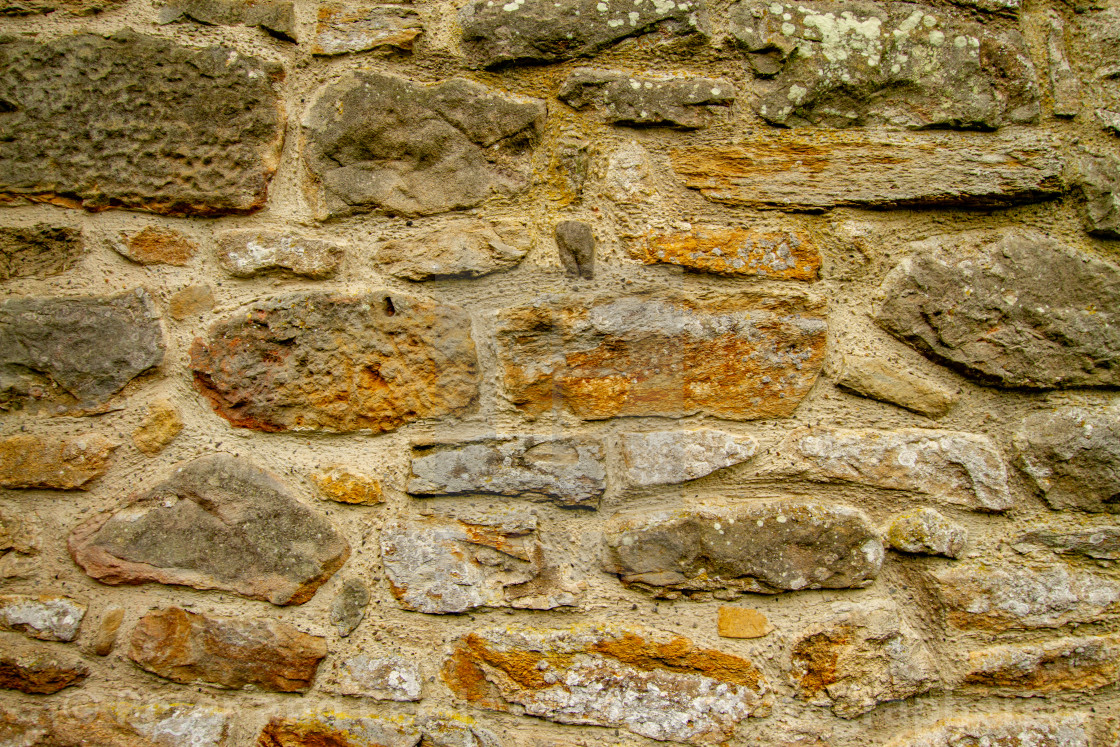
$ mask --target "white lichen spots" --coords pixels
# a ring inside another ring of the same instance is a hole
[[[945,40],[945,36],[942,31],[935,29],[929,32],[929,43],[934,46],[937,47],[941,46]]]
[[[781,25],[781,33],[786,36],[793,36],[796,31],[796,27],[793,23],[786,22]]]

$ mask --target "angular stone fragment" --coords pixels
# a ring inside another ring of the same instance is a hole
[[[376,292],[358,296],[307,293],[287,295],[253,305],[211,326],[208,342],[197,338],[190,352],[196,385],[215,410],[236,426],[266,431],[317,430],[344,432],[367,429],[378,434],[419,419],[464,413],[475,404],[478,391],[477,359],[468,316],[463,310],[396,293]]]
[[[899,3],[871,6],[859,3],[764,3],[759,0],[740,0],[730,8],[731,35],[750,52],[768,55],[766,74],[778,76],[768,91],[759,100],[755,108],[765,120],[781,126],[822,125],[837,127],[880,125],[918,129],[938,128],[995,129],[1003,125],[1035,122],[1040,114],[1039,94],[1034,68],[1022,37],[1016,32],[1000,32],[984,24],[957,20],[937,10]]]
[[[876,400],[891,403],[928,417],[937,418],[946,414],[959,400],[959,393],[930,380],[899,369],[874,358],[845,354],[841,372],[836,381],[837,386]]]
[[[1073,186],[1080,196],[1082,201],[1080,207],[1083,224],[1089,233],[1103,238],[1116,239],[1120,238],[1120,158],[1110,154],[1084,154],[1075,160],[1076,177]]]
[[[333,667],[322,687],[328,692],[385,701],[419,701],[422,696],[423,677],[416,657],[397,654],[378,657],[358,654],[347,658],[336,659]]]
[[[101,436],[95,435],[61,439],[20,433],[0,440],[0,488],[39,488],[65,490],[86,488],[89,482],[101,476],[108,470],[114,452],[119,444]]]
[[[680,592],[727,590],[732,592],[772,594],[803,589],[863,588],[870,585],[878,575],[884,556],[883,545],[863,512],[847,506],[788,500],[756,503],[732,508],[712,507],[656,512],[634,519],[617,521],[606,536],[607,554],[603,569],[619,575],[622,582],[661,596],[679,596]]]
[[[297,24],[293,2],[289,0],[167,0],[160,10],[159,22],[167,24],[185,17],[207,25],[243,26],[257,26],[280,38],[295,41]]]
[[[1036,202],[1062,193],[1062,150],[1049,138],[1034,133],[1002,135],[959,133],[924,133],[920,136],[882,131],[823,132],[802,129],[783,132],[759,132],[733,146],[695,146],[670,150],[672,167],[688,187],[699,190],[708,199],[729,205],[815,211],[842,206],[858,206],[882,208],[947,206],[984,207]]]
[[[18,634],[0,632],[0,689],[11,689],[30,694],[51,694],[70,686],[79,684],[88,674],[88,668],[73,656],[61,654],[59,649],[28,641]]]
[[[304,159],[313,179],[311,200],[320,219],[380,209],[399,215],[428,215],[477,205],[492,197],[513,195],[528,186],[529,167],[527,154],[546,115],[543,101],[508,94],[458,77],[431,86],[373,72],[354,72],[319,90],[304,120]]]
[[[903,619],[899,609],[893,603],[873,602],[844,613],[826,622],[812,626],[794,642],[791,651],[791,677],[800,698],[819,706],[830,706],[835,714],[844,718],[854,718],[872,710],[881,703],[905,699],[929,690],[938,680],[933,660],[921,638]]]
[[[0,555],[10,552],[26,555],[38,553],[38,533],[33,519],[25,514],[21,515],[0,509]]]
[[[124,618],[125,610],[121,607],[110,607],[102,617],[100,624],[91,648],[97,656],[107,656],[114,648],[119,630]]]
[[[691,270],[733,277],[759,276],[768,278],[811,281],[817,279],[821,263],[818,247],[809,234],[798,231],[766,231],[743,228],[697,227],[686,232],[667,234],[653,234],[628,246],[630,256],[646,264],[660,263],[677,265]]]
[[[560,260],[568,275],[588,279],[593,278],[596,242],[591,226],[581,221],[560,221],[556,226],[554,233]]]
[[[732,83],[725,79],[689,78],[657,78],[641,76],[631,76],[623,72],[598,70],[589,68],[577,68],[566,78],[557,95],[559,99],[578,110],[593,108],[600,110],[608,122],[630,125],[668,125],[685,129],[703,128],[707,125],[711,114],[710,105],[730,105],[735,100],[736,90]]]
[[[181,233],[175,230],[154,226],[149,226],[135,233],[121,233],[109,239],[109,246],[119,254],[142,265],[165,264],[177,266],[186,266],[198,251],[198,246]]]
[[[346,637],[359,625],[365,614],[366,608],[370,600],[368,587],[358,578],[349,578],[342,585],[331,606],[330,620],[335,626],[340,636]]]
[[[478,67],[492,67],[521,62],[555,62],[588,55],[628,37],[654,32],[663,39],[684,36],[701,31],[706,24],[705,6],[703,0],[686,0],[672,4],[644,0],[638,3],[607,0],[520,0],[515,6],[484,0],[472,0],[459,12],[463,47],[471,63]]]
[[[762,637],[773,631],[774,627],[761,612],[753,609],[722,606],[719,608],[717,624],[718,633],[721,637],[745,639],[750,639]]]
[[[185,287],[172,295],[168,304],[168,311],[172,318],[180,321],[192,316],[206,313],[214,307],[215,301],[212,290],[209,285],[204,284]]]
[[[883,303],[875,320],[888,332],[930,358],[987,385],[1014,388],[1042,389],[1083,386],[1115,386],[1120,383],[1120,268],[1078,252],[1036,232],[1015,231],[968,233],[936,238],[913,245],[914,254],[901,262],[882,283]]]
[[[523,706],[525,713],[561,723],[619,727],[652,739],[705,744],[721,743],[732,738],[737,724],[747,717],[769,715],[769,685],[752,662],[717,650],[699,648],[688,638],[646,629],[613,629],[597,627],[580,627],[556,631],[509,628],[479,630],[464,637],[444,666],[443,678],[458,697],[485,708],[508,711],[513,704]]]
[[[342,467],[337,467],[330,470],[313,474],[312,478],[323,497],[340,503],[372,505],[383,503],[385,499],[379,481],[367,475],[356,473]]]
[[[345,253],[342,247],[336,244],[286,232],[259,230],[238,230],[225,232],[216,236],[219,261],[225,270],[236,277],[249,277],[270,272],[279,272],[316,279],[322,279],[335,275]]]
[[[441,717],[423,717],[418,720],[423,736],[422,747],[464,747],[502,747],[502,744],[494,734],[478,725],[472,718],[468,724],[458,713]]]
[[[507,394],[516,407],[532,417],[563,406],[584,420],[636,415],[679,417],[700,413],[737,420],[779,417],[790,415],[814,383],[823,362],[827,327],[823,302],[803,295],[743,295],[701,302],[669,294],[615,297],[545,297],[534,304],[499,312],[497,346]]]
[[[181,684],[208,684],[230,689],[254,688],[276,692],[306,692],[319,664],[327,652],[325,639],[304,633],[287,624],[259,618],[245,620],[196,614],[175,607],[149,612],[138,621],[132,633],[128,655],[131,660],[147,671]]]
[[[424,31],[418,12],[401,6],[341,3],[337,2],[320,2],[317,13],[317,20],[311,49],[312,54],[327,56],[359,52],[389,47],[404,51],[411,51],[415,41]]]
[[[0,199],[45,202],[89,209],[126,208],[171,215],[211,216],[254,212],[264,206],[268,184],[279,160],[284,114],[271,80],[282,74],[279,67],[222,47],[199,48],[125,31],[108,38],[90,34],[66,35],[50,41],[13,40],[0,45],[0,96],[5,114],[0,129]]]
[[[138,427],[133,431],[132,438],[137,449],[146,454],[153,455],[165,448],[183,430],[183,422],[179,411],[166,400],[157,400],[149,405],[144,419]]]
[[[57,402],[91,407],[102,404],[138,375],[160,364],[163,358],[164,346],[158,315],[150,298],[144,290],[138,289],[110,297],[15,298],[0,303],[0,409],[12,409],[35,404]]]
[[[1088,718],[1083,714],[1036,715],[1013,713],[987,713],[941,720],[929,728],[902,735],[890,741],[885,747],[962,747],[966,745],[982,745],[986,747],[1094,747]]]
[[[1050,23],[1050,27],[1047,37],[1047,48],[1049,67],[1049,75],[1054,115],[1060,117],[1075,117],[1081,108],[1080,78],[1071,66],[1066,52],[1065,27],[1062,17],[1056,10],[1047,10],[1047,17]]]
[[[631,485],[644,487],[679,483],[699,478],[723,468],[744,462],[753,457],[757,448],[757,440],[749,436],[738,436],[718,430],[706,429],[689,431],[661,431],[621,434],[622,457],[626,466],[626,478]]]
[[[1022,629],[1056,628],[1072,622],[1099,622],[1120,612],[1120,584],[1111,579],[1057,565],[1038,570],[1022,566],[990,566],[986,564],[970,563],[932,570],[930,588],[943,604],[948,621],[960,630],[979,629],[998,631]]]
[[[413,238],[388,241],[377,250],[375,259],[381,269],[392,275],[414,281],[454,278],[473,278],[511,269],[521,262],[530,249],[529,236],[522,226],[494,224],[475,220],[460,220]]]
[[[172,476],[116,512],[98,515],[75,528],[67,542],[72,557],[89,575],[107,584],[136,584],[153,581],[202,589],[219,589],[280,605],[304,603],[338,570],[349,556],[349,545],[327,520],[298,502],[283,483],[245,460],[220,453],[199,458],[178,468]]]
[[[269,721],[258,736],[255,747],[389,747],[416,747],[421,735],[415,728],[396,719],[384,718],[376,716],[352,716],[330,712],[308,713],[297,716],[276,716]]]
[[[915,554],[940,555],[951,558],[960,558],[968,538],[967,530],[962,526],[949,520],[933,509],[922,508],[892,517],[885,535],[887,542],[893,549],[903,552]]]
[[[1095,408],[1081,407],[1064,407],[1053,411],[1033,414],[1024,419],[1014,435],[1014,444],[1018,454],[1018,464],[1050,506],[1056,509],[1072,508],[1093,512],[1120,513],[1120,406]]]
[[[22,227],[0,227],[0,282],[19,277],[48,277],[68,271],[80,260],[86,251],[80,229],[41,223],[30,226]]]
[[[1115,636],[1092,636],[1088,637],[1064,638],[1039,644],[1017,644],[998,646],[969,653],[967,663],[967,670],[963,678],[963,684],[994,690],[996,694],[1018,696],[1066,691],[1087,692],[1120,682],[1120,640]]]
[[[1014,545],[1017,549],[1021,545],[1032,545],[1048,547],[1058,553],[1080,555],[1090,558],[1108,560],[1120,560],[1120,526],[1104,526],[1070,532],[1060,532],[1040,530],[1025,534],[1016,539]]]
[[[481,440],[464,444],[440,444],[414,447],[407,491],[414,496],[473,494],[493,494],[550,500],[561,505],[596,507],[606,487],[606,475],[601,444],[586,438],[552,438],[528,436]]]
[[[66,597],[54,595],[18,595],[6,594],[0,596],[0,630],[20,632],[29,637],[41,640],[66,642],[73,641],[77,635],[86,611],[86,605]]]

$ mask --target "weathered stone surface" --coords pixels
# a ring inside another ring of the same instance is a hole
[[[769,594],[793,590],[831,588],[862,588],[870,585],[878,575],[884,556],[883,546],[864,513],[851,507],[789,500],[757,503],[731,508],[710,507],[649,513],[639,518],[618,520],[607,534],[605,570],[619,575],[622,582],[666,597],[688,592],[721,590]]]
[[[185,287],[171,296],[168,305],[168,311],[172,318],[180,321],[192,316],[203,314],[210,311],[215,306],[215,301],[211,287],[205,284]]]
[[[95,637],[91,647],[93,653],[99,656],[107,656],[115,646],[120,627],[123,621],[125,612],[124,608],[114,606],[107,610],[102,617]]]
[[[731,35],[749,51],[765,57],[754,61],[756,69],[777,79],[756,105],[757,113],[771,123],[786,126],[811,124],[837,127],[881,125],[919,129],[937,128],[994,129],[1004,125],[1036,122],[1040,113],[1039,94],[1034,68],[1022,37],[1016,32],[1002,32],[983,24],[957,20],[937,10],[901,2],[875,6],[864,3],[764,3],[757,0],[739,0],[730,10]]]
[[[731,738],[739,721],[747,717],[769,715],[768,682],[750,661],[715,650],[699,648],[688,638],[645,629],[613,629],[578,627],[570,630],[544,631],[511,628],[482,630],[465,635],[444,667],[443,677],[456,695],[479,706],[506,711],[514,704],[522,706],[527,714],[562,723],[620,727],[649,738],[694,743],[719,743]]]
[[[1015,547],[1032,545],[1048,547],[1059,553],[1078,555],[1096,559],[1111,560],[1120,560],[1120,526],[1105,526],[1069,532],[1062,532],[1041,530],[1030,532],[1021,536],[1015,540]]]
[[[893,404],[932,418],[938,418],[946,414],[959,400],[959,391],[955,391],[930,380],[899,369],[874,358],[852,355],[844,355],[842,370],[836,381],[837,386],[869,398]]]
[[[779,417],[790,415],[814,383],[823,362],[827,327],[823,302],[801,295],[762,296],[744,293],[736,297],[701,302],[674,295],[612,297],[546,296],[534,304],[499,312],[497,347],[508,397],[518,409],[533,416],[564,407],[585,420],[634,415],[684,416],[701,413],[737,420]]]
[[[231,689],[242,689],[250,686],[263,690],[279,692],[306,692],[319,664],[327,652],[325,639],[304,633],[289,625],[265,619],[245,620],[202,615],[172,607],[148,613],[138,621],[132,633],[128,657],[146,671],[182,684],[208,684]]]
[[[967,663],[967,670],[963,677],[963,684],[995,690],[997,694],[1018,696],[1065,691],[1087,692],[1120,682],[1120,640],[1115,636],[1093,636],[1089,637],[1064,638],[1039,644],[1017,644],[998,646],[969,653]]]
[[[346,637],[359,625],[363,618],[370,599],[368,587],[359,578],[348,578],[342,585],[331,606],[330,620],[335,626],[340,636]]]
[[[19,277],[48,277],[68,271],[82,258],[86,251],[80,229],[41,223],[30,226],[22,227],[0,227],[0,282]]]
[[[492,67],[521,62],[554,62],[588,55],[628,37],[654,32],[659,36],[671,38],[696,33],[706,27],[705,6],[703,0],[686,0],[671,5],[645,0],[637,4],[615,0],[512,0],[506,4],[484,0],[473,0],[459,12],[463,47],[472,63],[479,67]]]
[[[133,442],[139,451],[149,455],[153,455],[159,452],[169,444],[182,430],[184,425],[178,409],[165,400],[158,400],[149,404],[145,418],[132,433]]]
[[[768,278],[813,281],[817,279],[821,263],[819,248],[808,233],[797,231],[768,231],[743,228],[696,227],[686,232],[648,235],[645,239],[630,243],[628,248],[630,256],[646,264],[660,263],[677,265],[691,270],[732,277],[760,276]]]
[[[1076,175],[1073,185],[1079,194],[1082,201],[1080,206],[1083,224],[1089,233],[1100,237],[1114,239],[1120,238],[1120,159],[1110,154],[1084,154],[1076,159]]]
[[[649,152],[635,141],[630,141],[612,152],[609,156],[603,186],[604,195],[623,207],[650,202],[657,192],[653,177],[653,172]]]
[[[606,487],[606,473],[601,445],[596,441],[584,438],[558,438],[527,436],[483,440],[461,444],[439,444],[414,447],[407,490],[411,495],[424,496],[468,494],[491,494],[524,497],[552,501],[561,505],[596,507]]]
[[[733,84],[725,79],[691,78],[661,78],[629,75],[624,72],[577,68],[565,80],[557,94],[558,98],[577,110],[592,108],[599,110],[608,122],[630,125],[668,125],[685,129],[703,128],[708,124],[712,111],[709,107],[715,105],[729,105],[736,99],[736,90]]]
[[[198,251],[198,247],[189,239],[181,233],[172,229],[156,226],[150,226],[133,233],[123,232],[109,238],[108,243],[111,248],[122,256],[143,265],[166,264],[177,266],[186,266]]]
[[[481,525],[451,519],[426,517],[390,521],[381,529],[380,540],[382,563],[393,594],[403,609],[434,614],[457,613],[480,607],[511,607],[523,609],[551,609],[576,604],[577,590],[561,569],[549,563],[534,526],[523,528]]]
[[[396,719],[383,718],[376,716],[353,716],[330,712],[308,713],[297,716],[275,716],[267,723],[258,737],[255,747],[318,747],[327,745],[341,747],[416,747],[420,738],[420,733],[410,725],[401,723]]]
[[[756,454],[757,440],[749,436],[737,436],[723,431],[704,429],[705,430],[637,432],[621,434],[622,455],[626,468],[626,479],[633,486],[647,486],[673,484],[699,478],[720,469],[747,461]]]
[[[722,637],[730,638],[749,639],[762,637],[773,631],[774,627],[761,612],[753,609],[722,606],[718,610],[717,626],[718,634]]]
[[[1014,444],[1018,454],[1018,464],[1050,506],[1055,509],[1072,508],[1094,512],[1120,513],[1120,406],[1098,408],[1078,407],[1064,407],[1053,411],[1033,414],[1024,419],[1014,435]]]
[[[99,435],[65,438],[21,434],[0,439],[0,488],[40,488],[66,490],[87,488],[88,483],[104,474],[111,464],[113,452],[118,448],[119,444]]]
[[[431,86],[373,72],[354,72],[320,90],[304,121],[304,157],[313,179],[312,200],[321,219],[377,209],[400,215],[426,215],[475,206],[494,196],[507,196],[524,190],[528,183],[528,152],[545,117],[545,105],[541,100],[515,96],[458,77]]]
[[[238,25],[257,26],[278,37],[295,41],[297,24],[293,2],[289,0],[167,0],[160,10],[159,23],[170,23],[185,17],[204,24],[234,26]]]
[[[418,12],[401,6],[321,2],[318,7],[315,31],[311,49],[312,54],[327,56],[359,52],[383,48],[391,48],[403,51],[411,51],[415,41],[424,31]]]
[[[62,654],[59,649],[28,641],[18,634],[0,632],[0,689],[11,689],[30,694],[51,694],[70,686],[79,684],[88,674],[88,668],[73,656]]]
[[[901,262],[882,284],[884,301],[875,320],[887,331],[920,352],[986,385],[1038,389],[1078,386],[1114,386],[1120,383],[1120,268],[1078,252],[1038,233],[1015,230],[1006,232],[967,233],[933,239],[913,245],[914,254]]]
[[[106,11],[123,2],[123,0],[7,0],[0,8],[0,15],[15,16],[55,13],[78,16],[85,16],[97,14]]]
[[[583,222],[567,220],[556,224],[554,234],[561,263],[568,275],[589,279],[594,276],[594,265],[596,250],[596,240],[591,226]]]
[[[988,713],[941,720],[927,729],[902,735],[890,741],[885,747],[955,747],[967,745],[982,745],[986,747],[1092,747],[1088,718],[1081,714],[1036,715],[1005,713]]]
[[[1120,10],[1109,3],[1098,0],[1066,0],[1074,5],[1077,13],[1072,38],[1076,41],[1085,90],[1099,107],[1095,113],[1105,129],[1117,134],[1116,125],[1120,124],[1120,88],[1117,84],[1116,45],[1120,40]],[[1083,12],[1090,9],[1096,12]]]
[[[224,270],[237,277],[247,277],[272,272],[278,272],[317,279],[334,276],[343,258],[344,249],[336,244],[286,232],[259,230],[238,230],[224,232],[216,236],[219,260]]]
[[[423,736],[422,747],[427,747],[428,743],[433,747],[502,747],[500,740],[491,732],[483,728],[472,719],[468,722],[459,713],[440,717],[422,717],[418,720]]]
[[[1067,55],[1065,36],[1065,25],[1061,15],[1056,11],[1051,9],[1046,12],[1050,27],[1047,37],[1047,48],[1049,67],[1049,75],[1054,115],[1060,117],[1074,117],[1081,110],[1081,85],[1079,77],[1071,66]]]
[[[968,539],[967,530],[962,526],[948,519],[938,512],[929,508],[922,508],[892,517],[885,534],[886,541],[893,549],[903,552],[915,554],[939,555],[951,558],[960,558]]]
[[[382,656],[370,656],[363,653],[336,660],[322,687],[327,692],[387,701],[419,701],[422,696],[423,676],[415,656],[397,654]]]
[[[216,411],[236,426],[267,431],[308,430],[385,432],[422,418],[464,413],[474,406],[478,391],[477,359],[468,315],[459,308],[385,291],[349,297],[324,293],[291,294],[255,304],[211,326],[208,342],[197,338],[190,351],[197,386]]]
[[[380,482],[371,476],[354,472],[344,467],[336,467],[329,470],[313,474],[312,479],[323,497],[340,503],[374,505],[385,501]]]
[[[163,358],[164,346],[158,315],[150,298],[144,290],[138,289],[110,297],[15,298],[0,303],[0,410],[28,406],[39,401],[94,406],[102,404],[138,375],[160,364]]]
[[[99,515],[83,523],[71,533],[67,546],[76,563],[100,582],[114,585],[153,582],[227,591],[280,605],[304,603],[338,570],[349,556],[349,545],[328,521],[296,500],[285,485],[245,460],[222,454],[200,457],[178,468],[170,478],[137,497],[117,512]]]
[[[230,714],[222,710],[190,704],[140,704],[125,702],[109,702],[68,706],[49,715],[49,737],[43,746],[88,744],[116,747],[223,747],[228,744],[227,740],[230,724]]]
[[[392,275],[414,281],[453,278],[473,278],[511,269],[521,262],[530,249],[529,237],[523,226],[508,224],[503,225],[474,220],[460,220],[412,238],[387,241],[378,248],[375,257],[380,269]]]
[[[0,555],[10,552],[25,555],[38,553],[38,532],[33,519],[25,514],[18,515],[14,512],[0,509]]]
[[[830,706],[835,714],[845,718],[854,718],[872,710],[881,703],[905,699],[926,691],[937,683],[937,674],[932,657],[919,636],[903,619],[896,604],[879,601],[866,604],[811,627],[793,643],[791,651],[791,678],[800,698],[819,706]]]
[[[986,564],[968,563],[930,571],[931,589],[944,605],[946,617],[953,626],[962,629],[1010,630],[1021,629],[1055,628],[1073,622],[1101,621],[1120,612],[1120,584],[1108,578],[1056,565],[1038,571],[1022,566],[990,566]]]
[[[124,31],[108,39],[92,34],[68,35],[43,43],[23,39],[0,44],[0,99],[6,103],[0,134],[0,199],[49,202],[94,210],[126,208],[172,215],[213,215],[250,213],[264,206],[268,184],[280,157],[284,114],[271,80],[283,73],[279,67],[223,47],[201,48],[182,46],[168,40]]]
[[[20,595],[6,594],[0,596],[0,629],[10,631],[20,632],[29,637],[41,640],[66,642],[73,641],[77,635],[86,612],[86,605],[66,597],[54,595]]]
[[[841,206],[858,206],[884,208],[949,206],[982,207],[1037,202],[1062,193],[1062,150],[1048,138],[1036,134],[987,135],[962,133],[924,133],[920,136],[880,131],[825,132],[800,129],[786,132],[758,132],[735,145],[674,148],[670,153],[672,166],[684,183],[713,201],[739,206],[815,211]]]

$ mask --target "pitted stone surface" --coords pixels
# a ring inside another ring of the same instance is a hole
[[[759,276],[767,278],[812,281],[817,279],[821,264],[821,258],[817,245],[809,234],[799,231],[767,231],[744,228],[713,227],[695,227],[685,233],[653,234],[629,245],[630,256],[647,264],[663,263],[677,265],[687,269],[731,277]]]
[[[609,122],[630,125],[666,125],[687,129],[704,128],[712,114],[711,105],[729,105],[735,100],[736,90],[733,84],[725,79],[691,78],[660,78],[629,75],[623,72],[578,68],[566,78],[557,95],[559,99],[578,110],[593,108],[602,112],[602,116]]]
[[[876,321],[891,334],[932,359],[953,368],[985,385],[1037,389],[1084,386],[1115,386],[1120,384],[1120,268],[1076,251],[1038,233],[1016,230],[1005,232],[966,233],[936,238],[913,245],[913,255],[901,262],[882,284],[883,302]]]
[[[322,687],[329,692],[378,700],[393,701],[420,701],[422,694],[423,676],[415,656],[396,654],[381,656],[373,656],[365,654],[358,654],[336,660]]]
[[[0,629],[18,632],[38,640],[67,642],[72,641],[77,635],[86,612],[86,605],[66,597],[54,595],[24,595],[6,594],[0,596]]]
[[[997,646],[972,652],[968,656],[964,684],[992,690],[1001,695],[1021,696],[1065,691],[1086,692],[1115,684],[1120,680],[1120,640],[1115,636],[1090,636],[1073,638],[1064,638],[1039,644],[1016,644]]]
[[[707,429],[703,430],[638,432],[621,434],[622,457],[626,466],[626,479],[632,486],[653,486],[679,483],[699,478],[723,468],[744,462],[753,457],[757,448],[757,440],[749,436],[737,436],[727,432]]]
[[[85,489],[91,481],[103,475],[111,464],[113,454],[119,444],[97,434],[75,438],[55,438],[20,433],[0,440],[0,487],[6,488],[73,489]]]
[[[862,588],[870,585],[878,575],[884,556],[883,544],[862,511],[846,506],[793,501],[761,502],[734,508],[704,507],[686,510],[653,512],[640,518],[617,520],[606,536],[607,556],[603,569],[620,576],[622,582],[661,596],[673,596],[686,592],[722,590],[769,594],[808,589]]]
[[[1041,530],[1033,531],[1023,535],[1016,539],[1013,546],[1017,549],[1021,546],[1032,546],[1047,547],[1058,553],[1084,556],[1090,558],[1105,560],[1120,560],[1120,526],[1104,526],[1068,532]]]
[[[68,271],[82,259],[86,250],[80,229],[41,223],[32,226],[20,227],[0,227],[0,282],[22,277],[48,277]]]
[[[702,302],[670,295],[589,298],[583,297],[546,297],[534,304],[498,313],[498,351],[508,397],[519,410],[533,416],[564,407],[585,420],[634,415],[684,416],[701,413],[737,420],[786,416],[792,413],[814,383],[823,362],[827,326],[824,305],[815,298],[799,295],[769,296],[745,293],[738,297]]]
[[[343,258],[344,249],[336,244],[286,232],[261,230],[238,230],[225,232],[216,236],[221,264],[231,274],[237,277],[248,277],[273,271],[278,271],[315,279],[323,279],[335,274]]]
[[[0,198],[49,202],[94,210],[126,208],[171,215],[215,215],[251,213],[264,206],[268,185],[277,164],[283,135],[284,112],[271,80],[282,74],[281,68],[221,47],[199,48],[182,46],[168,40],[125,31],[108,38],[90,34],[74,34],[43,43],[27,40],[0,43],[0,98],[6,105],[0,132]]]
[[[913,554],[939,555],[951,558],[960,558],[968,539],[968,534],[966,528],[948,519],[934,509],[922,508],[892,517],[885,535],[888,544],[895,550]]]
[[[9,16],[19,16],[54,13],[77,16],[85,16],[94,15],[109,10],[120,4],[124,0],[7,0],[0,9],[0,15]]]
[[[400,6],[344,3],[336,2],[321,2],[318,7],[314,38],[311,49],[313,54],[327,56],[360,52],[388,47],[404,51],[411,51],[415,41],[424,31],[420,16],[415,10]]]
[[[375,259],[381,269],[395,276],[414,281],[456,278],[474,278],[510,269],[518,265],[530,249],[529,235],[522,225],[498,224],[474,220],[460,220],[415,237],[388,241],[378,248]]]
[[[1034,715],[1017,713],[984,713],[941,720],[929,728],[902,735],[890,741],[885,747],[956,747],[966,745],[983,745],[987,747],[1095,747],[1087,716],[1083,714]]]
[[[29,694],[51,694],[73,685],[81,683],[89,673],[88,669],[78,658],[42,643],[29,641],[15,633],[0,632],[0,690],[10,689]]]
[[[307,430],[385,432],[422,418],[465,413],[475,404],[478,388],[477,360],[468,315],[462,310],[398,293],[376,292],[353,297],[320,293],[292,294],[257,303],[212,326],[207,342],[197,338],[190,352],[197,386],[217,412],[236,426],[266,431]]]
[[[1047,51],[1049,66],[1049,75],[1054,115],[1061,117],[1075,117],[1081,108],[1081,85],[1079,77],[1070,64],[1067,52],[1065,24],[1061,15],[1052,9],[1047,12],[1050,27],[1047,37]]]
[[[246,26],[257,26],[282,39],[295,41],[297,24],[294,3],[289,0],[166,0],[159,13],[159,23],[167,24],[185,17],[207,25]]]
[[[837,386],[867,397],[899,406],[935,419],[944,415],[959,401],[959,393],[927,379],[886,364],[874,358],[846,354],[843,359],[843,369],[836,381]]]
[[[75,562],[96,579],[112,585],[154,582],[228,591],[280,605],[304,603],[338,570],[349,556],[349,545],[327,520],[295,500],[286,486],[245,460],[218,454],[198,458],[177,469],[174,474],[118,511],[94,517],[71,532],[68,545]]]
[[[443,678],[458,697],[485,708],[509,711],[512,705],[521,705],[527,714],[562,723],[619,727],[652,739],[703,744],[723,743],[732,737],[739,722],[748,717],[769,715],[768,682],[750,661],[715,650],[701,648],[685,637],[650,630],[579,627],[567,630],[487,629],[466,634],[444,666]]]
[[[227,740],[231,719],[229,713],[218,709],[190,704],[142,704],[124,701],[110,701],[95,703],[68,704],[65,708],[50,709],[37,720],[45,741],[26,743],[45,747],[57,745],[110,745],[114,747],[226,747],[232,744]]]
[[[1084,154],[1075,160],[1076,167],[1075,188],[1080,194],[1082,200],[1081,209],[1083,223],[1087,231],[1094,235],[1110,239],[1120,239],[1120,158],[1110,154]]]
[[[0,303],[0,409],[12,409],[42,403],[59,403],[91,407],[101,405],[134,378],[161,363],[164,352],[163,336],[155,306],[146,291],[138,289],[110,297],[32,297],[14,298]]]
[[[1093,512],[1120,513],[1120,406],[1099,407],[1064,407],[1053,411],[1034,414],[1023,420],[1013,437],[1018,456],[1018,464],[1050,506],[1057,509],[1072,508]]]
[[[528,153],[546,114],[544,101],[511,95],[459,77],[430,86],[379,73],[355,72],[319,90],[303,122],[305,162],[313,178],[312,196],[317,214],[323,219],[380,209],[395,215],[426,215],[472,207],[494,197],[520,193],[528,184]]]

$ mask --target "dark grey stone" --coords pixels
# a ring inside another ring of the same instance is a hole
[[[1014,436],[1019,465],[1051,507],[1056,509],[1073,508],[1093,512],[1120,513],[1120,406],[1095,408],[1085,407],[1066,407],[1047,413],[1037,413],[1024,419]]]
[[[585,223],[577,221],[562,221],[555,226],[555,237],[561,261],[566,271],[570,275],[589,279],[593,277],[596,243],[592,228]]]
[[[85,249],[80,229],[41,223],[26,227],[0,227],[0,281],[18,277],[46,277],[62,273],[72,268],[83,256]]]
[[[619,72],[581,68],[574,71],[563,83],[557,97],[576,109],[599,108],[608,122],[631,125],[668,125],[686,129],[705,128],[710,118],[710,105],[730,105],[736,97],[735,87],[726,79],[688,78],[659,78],[635,77]]]
[[[331,606],[330,618],[331,622],[336,628],[340,636],[346,637],[359,625],[365,614],[366,608],[370,600],[370,595],[367,586],[358,578],[348,578],[342,585]]]

